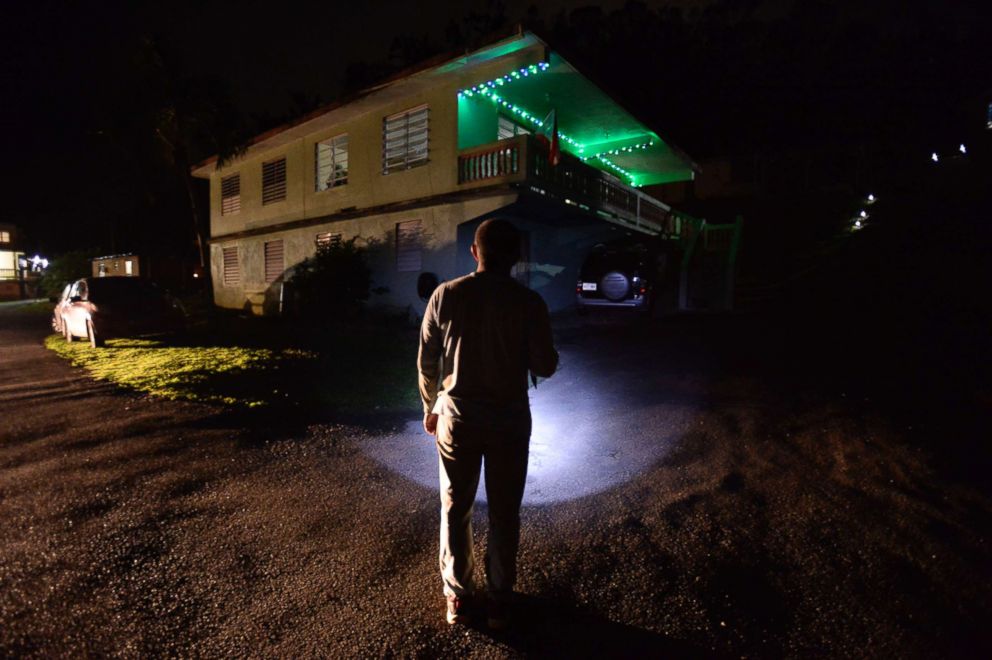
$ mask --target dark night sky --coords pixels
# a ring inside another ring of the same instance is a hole
[[[24,226],[37,247],[63,250],[60,234],[76,236],[98,225],[102,208],[122,216],[135,211],[128,205],[116,209],[103,190],[132,188],[134,173],[120,160],[99,153],[100,132],[120,108],[115,104],[129,89],[128,67],[142,35],[155,34],[185,72],[226,81],[237,106],[249,117],[267,116],[271,120],[292,114],[291,92],[303,92],[327,102],[341,91],[349,63],[385,60],[394,37],[427,37],[441,45],[447,24],[463,22],[470,11],[485,13],[491,2],[455,3],[440,0],[306,3],[245,1],[236,3],[205,0],[187,3],[99,2],[34,2],[6,10],[0,25],[0,120],[6,138],[2,192],[11,220]],[[708,126],[721,122],[724,133],[754,140],[762,116],[730,118],[728,88],[743,80],[735,94],[748,94],[751,84],[773,109],[775,94],[784,99],[782,117],[772,122],[798,141],[816,140],[816,118],[804,117],[808,109],[788,107],[792,97],[803,97],[827,116],[835,103],[840,113],[853,113],[861,106],[881,117],[899,110],[885,105],[915,101],[925,107],[948,95],[930,88],[942,84],[951,88],[957,78],[976,80],[988,69],[990,54],[971,51],[987,25],[968,4],[914,1],[841,2],[843,13],[815,0],[802,5],[821,7],[824,39],[769,33],[769,50],[737,76],[734,43],[743,33],[752,34],[795,10],[793,0],[741,0],[725,18],[727,30],[713,48],[727,48],[728,58],[671,60],[668,97],[708,109],[693,127],[693,109],[680,112],[655,105],[653,119],[667,123],[659,129],[695,155],[706,142]],[[559,13],[588,5],[587,0],[541,2],[538,15],[550,25]],[[890,70],[888,42],[907,48],[907,59],[920,58],[899,72]],[[650,9],[673,6],[697,13],[714,3],[706,0],[643,3]],[[531,1],[508,1],[505,12],[509,22],[527,18]],[[818,78],[807,84],[802,79],[804,62],[815,58]],[[737,8],[758,8],[736,33]],[[870,94],[872,75],[889,96]],[[622,1],[599,4],[607,11],[623,6]],[[851,36],[851,52],[841,52],[848,32]],[[834,70],[838,72],[826,93],[821,91]],[[933,126],[934,133],[948,132],[954,126]],[[636,78],[636,69],[629,80],[618,81],[628,88]],[[818,21],[816,11],[807,11],[807,21]],[[652,44],[642,44],[640,52],[651,52]],[[609,78],[610,70],[591,72]]]

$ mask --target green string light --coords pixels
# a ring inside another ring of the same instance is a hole
[[[477,95],[484,96],[524,120],[539,128],[544,128],[544,122],[518,105],[509,102],[495,91],[499,87],[503,86],[526,77],[534,76],[547,71],[551,67],[546,61],[538,64],[520,68],[505,75],[471,87],[459,90],[458,97],[473,98]],[[580,152],[584,151],[585,147],[575,139],[559,130],[558,135],[559,139],[570,145]]]
[[[527,77],[538,75],[547,71],[551,67],[546,61],[535,65],[530,65],[477,85],[457,91],[458,98],[473,98],[477,96],[483,96],[520,118],[539,128],[544,128],[544,122],[520,106],[509,102],[498,93],[497,89]],[[605,155],[618,155],[644,149],[654,145],[653,141],[638,144],[588,155],[581,155],[585,150],[585,146],[559,129],[558,138],[573,147],[580,153],[580,157],[584,162],[594,157],[609,168],[628,178],[632,186],[636,186],[636,179],[632,173],[609,160]]]
[[[636,178],[631,172],[622,167],[617,165],[604,156],[597,156],[596,158],[605,165],[628,178],[631,185],[636,187]]]
[[[581,157],[583,160],[587,160],[591,158],[597,158],[601,156],[616,155],[622,155],[625,153],[632,153],[636,151],[646,149],[654,145],[654,140],[625,147],[603,151]]]

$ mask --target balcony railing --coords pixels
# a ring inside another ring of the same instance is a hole
[[[609,220],[647,233],[682,239],[688,238],[699,221],[675,211],[665,204],[566,153],[562,153],[560,163],[555,166],[550,166],[546,149],[531,136],[523,135],[464,150],[458,156],[459,185],[465,189],[507,183],[526,184],[537,191],[559,197],[562,201]]]
[[[0,268],[0,280],[17,280],[21,279],[20,275],[20,271],[17,269],[12,269]]]

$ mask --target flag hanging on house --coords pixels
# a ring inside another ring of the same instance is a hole
[[[540,137],[548,145],[549,163],[553,166],[559,165],[560,160],[560,154],[557,119],[556,110],[552,109],[542,123],[542,131]]]

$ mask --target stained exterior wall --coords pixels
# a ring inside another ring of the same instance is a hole
[[[370,303],[397,308],[410,308],[415,315],[423,312],[423,303],[417,295],[416,282],[421,272],[434,272],[442,281],[464,274],[459,271],[457,229],[460,224],[513,203],[517,195],[509,194],[425,207],[414,211],[387,213],[342,220],[330,220],[326,223],[294,229],[277,231],[259,236],[214,242],[211,247],[211,264],[216,304],[223,307],[245,309],[257,313],[269,313],[277,310],[281,283],[291,277],[293,266],[316,253],[316,237],[321,232],[339,233],[344,241],[356,237],[359,245],[367,245],[373,276],[373,287],[385,287],[387,292],[373,295]],[[419,219],[422,224],[422,269],[415,272],[398,272],[395,245],[396,224]],[[264,273],[264,242],[282,239],[284,250],[284,275],[272,283],[266,283]],[[241,281],[236,286],[224,286],[223,248],[237,247]]]

